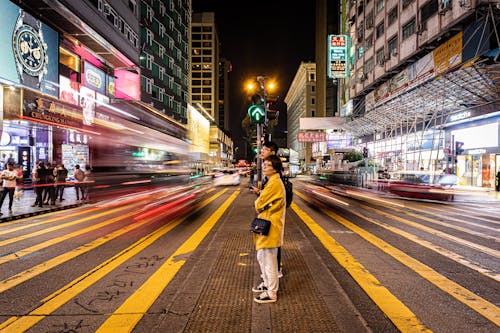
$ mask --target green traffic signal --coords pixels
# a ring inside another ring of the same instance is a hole
[[[253,122],[256,123],[263,123],[265,120],[265,109],[263,105],[257,104],[253,104],[255,105],[251,105],[248,109],[248,114]]]

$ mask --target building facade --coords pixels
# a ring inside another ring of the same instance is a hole
[[[154,14],[161,12],[161,2],[146,1],[158,7],[148,11],[142,2],[133,0],[121,1],[82,1],[62,0],[58,1],[2,1],[0,9],[5,18],[1,23],[4,36],[13,42],[5,50],[0,78],[1,107],[3,112],[1,153],[12,154],[14,159],[22,168],[25,179],[30,179],[33,166],[38,161],[62,163],[71,171],[74,164],[89,164],[93,169],[151,164],[159,164],[177,154],[185,156],[189,146],[185,141],[187,131],[182,116],[175,116],[176,109],[168,106],[155,105],[140,89],[148,87],[141,84],[148,72],[143,73],[140,65],[147,49],[141,38],[143,8],[145,16],[155,25]],[[177,19],[170,24],[172,34],[183,29],[182,24],[175,28],[180,18],[188,20],[190,13],[190,2],[176,2],[189,15],[176,17],[173,13],[167,14]],[[180,88],[179,95],[187,107],[187,87],[183,94]],[[187,86],[187,73],[185,69],[183,79]],[[165,53],[177,53],[169,49]],[[165,8],[166,14],[171,8]]]
[[[287,126],[288,130],[287,137],[287,141],[288,147],[298,152],[299,158],[302,163],[303,168],[307,167],[311,163],[312,157],[311,144],[306,142],[299,142],[300,118],[305,117],[316,117],[316,67],[315,63],[306,63],[302,62],[299,67],[286,95],[284,100],[287,105]]]
[[[498,74],[500,70],[498,59],[499,41],[496,32],[500,16],[500,7],[494,1],[459,0],[369,0],[365,1],[348,1],[344,3],[342,32],[351,39],[349,78],[342,83],[344,89],[340,94],[346,102],[342,107],[347,120],[345,129],[353,133],[358,149],[368,148],[370,157],[376,165],[394,170],[421,170],[454,173],[459,177],[459,185],[493,187],[493,176],[500,167],[500,154],[498,118]],[[492,140],[485,140],[480,143],[463,133],[474,133],[480,128]],[[457,155],[456,142],[464,143],[464,153]]]

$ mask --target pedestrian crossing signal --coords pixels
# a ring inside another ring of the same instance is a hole
[[[265,109],[263,105],[257,104],[253,104],[255,105],[251,105],[248,109],[248,114],[250,117],[253,123],[255,123],[259,124],[264,122],[265,120]]]

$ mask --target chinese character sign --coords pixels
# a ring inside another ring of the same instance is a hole
[[[331,78],[344,78],[348,76],[347,65],[347,35],[328,35],[328,76]]]

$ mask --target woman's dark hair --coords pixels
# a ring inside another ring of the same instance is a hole
[[[263,160],[270,162],[274,170],[279,173],[282,169],[282,162],[280,158],[278,156],[274,155],[271,155],[266,158]]]
[[[278,146],[275,142],[271,141],[267,141],[263,143],[263,147],[264,146],[275,152],[277,155],[279,147]]]

